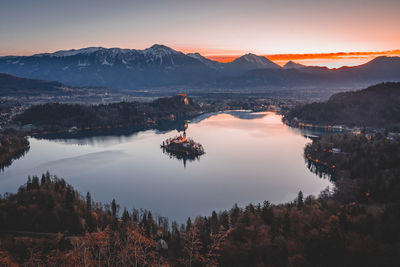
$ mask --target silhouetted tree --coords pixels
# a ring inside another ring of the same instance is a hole
[[[299,191],[297,198],[297,206],[300,210],[304,205],[303,198],[303,194],[302,191]]]

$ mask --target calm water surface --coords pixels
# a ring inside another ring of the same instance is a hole
[[[327,180],[319,178],[307,169],[303,156],[303,148],[310,140],[305,138],[300,130],[289,128],[281,122],[281,116],[271,113],[253,113],[244,111],[218,114],[196,119],[188,126],[187,135],[203,145],[206,152],[198,161],[187,162],[185,168],[183,162],[162,153],[160,146],[163,140],[176,135],[177,131],[161,133],[156,131],[145,131],[126,136],[93,137],[83,139],[41,140],[30,138],[31,150],[22,158],[17,160],[0,175],[0,192],[16,192],[18,186],[25,183],[28,175],[40,175],[47,170],[63,178],[83,194],[90,190],[93,200],[110,203],[113,198],[123,207],[149,209],[156,215],[166,216],[183,223],[188,216],[210,215],[212,210],[230,209],[235,202],[241,206],[251,203],[257,203],[268,200],[274,203],[279,203],[293,200],[301,189],[305,195],[317,194],[331,183]]]

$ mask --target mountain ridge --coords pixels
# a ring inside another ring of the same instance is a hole
[[[305,66],[289,61],[283,68],[265,57],[249,53],[237,58],[231,62],[223,63],[211,60],[198,53],[191,53],[185,54],[162,44],[156,44],[143,50],[117,48],[89,47],[79,49],[61,50],[51,53],[43,53],[30,56],[10,56],[0,57],[0,72],[27,78],[47,80],[55,80],[73,86],[98,86],[119,89],[147,89],[165,87],[226,88],[273,87],[318,87],[322,86],[347,87],[357,87],[370,85],[386,81],[400,81],[400,57],[378,57],[365,64],[359,66],[334,69],[323,67],[315,67]]]
[[[0,95],[4,96],[7,95],[19,95],[23,94],[30,95],[34,95],[44,93],[49,94],[55,94],[63,92],[62,88],[66,87],[62,83],[53,81],[48,81],[32,79],[22,78],[7,74],[3,73],[0,73]]]

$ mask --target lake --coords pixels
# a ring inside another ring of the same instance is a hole
[[[311,194],[317,195],[322,190],[331,184],[328,179],[322,179],[308,170],[303,155],[303,148],[311,140],[303,136],[305,132],[288,127],[281,122],[281,116],[271,112],[257,113],[246,111],[233,111],[201,116],[190,123],[186,132],[187,136],[202,144],[206,153],[197,160],[184,162],[163,153],[160,144],[166,139],[177,135],[177,131],[160,132],[152,130],[142,131],[128,135],[49,140],[30,138],[30,151],[23,157],[15,161],[0,174],[0,193],[16,192],[18,187],[26,182],[28,175],[40,175],[48,170],[52,174],[62,177],[84,195],[89,190],[93,199],[105,203],[110,203],[113,198],[123,207],[148,209],[155,215],[165,216],[181,223],[185,222],[188,216],[210,215],[213,210],[219,211],[229,209],[236,203],[241,206],[251,203],[258,203],[268,200],[273,203],[281,203],[293,200],[301,189],[305,196]]]

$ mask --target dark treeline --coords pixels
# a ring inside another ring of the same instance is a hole
[[[13,130],[5,130],[0,133],[0,170],[7,166],[11,165],[12,161],[24,155],[29,149],[29,142],[25,136]]]
[[[315,140],[305,148],[305,158],[310,161],[311,166],[316,165],[318,170],[330,170],[334,173],[335,191],[335,198],[343,202],[349,202],[353,201],[387,203],[396,202],[400,201],[400,140],[396,138],[392,139],[382,134],[377,134],[370,136],[362,135],[348,134],[337,134],[324,136],[319,140]]]
[[[300,191],[295,201],[275,206],[267,201],[262,204],[248,206],[241,208],[235,205],[232,209],[187,221],[183,226],[173,222],[170,226],[167,218],[155,217],[149,211],[137,210],[119,212],[119,207],[113,200],[110,205],[95,204],[88,193],[84,198],[63,180],[45,173],[41,178],[33,177],[14,194],[7,194],[0,199],[0,229],[7,230],[1,234],[0,264],[23,264],[29,266],[45,265],[50,266],[152,266],[160,264],[167,266],[396,266],[400,263],[398,222],[400,218],[399,205],[393,202],[382,206],[371,205],[360,203],[344,203],[328,190],[322,191],[318,198],[311,196],[304,197]],[[17,231],[53,232],[67,233],[71,235],[59,234],[51,237],[26,235],[19,238]]]
[[[295,118],[302,122],[320,125],[340,125],[344,124],[348,126],[375,127],[395,127],[399,125],[400,121],[400,83],[382,83],[363,90],[351,92],[339,93],[331,96],[329,100],[325,102],[308,104],[296,107],[289,111],[285,116],[285,120],[289,122],[295,123]]]
[[[203,109],[191,99],[184,96],[177,96],[168,98],[160,98],[150,103],[132,102],[123,102],[104,105],[88,105],[72,104],[50,103],[32,106],[22,114],[15,119],[22,124],[32,124],[47,131],[63,131],[75,126],[77,130],[103,128],[134,127],[141,127],[149,125],[162,125],[168,122],[179,120],[189,119],[202,113]]]
[[[39,177],[35,176],[29,177],[27,183],[19,188],[17,194],[5,194],[0,201],[0,229],[7,230],[42,232],[50,232],[54,233],[61,232],[65,232],[73,234],[81,234],[88,230],[93,230],[98,227],[103,228],[108,225],[112,221],[111,217],[103,209],[102,205],[98,203],[92,203],[90,194],[87,195],[87,201],[86,203],[76,190],[64,180],[46,173]]]

